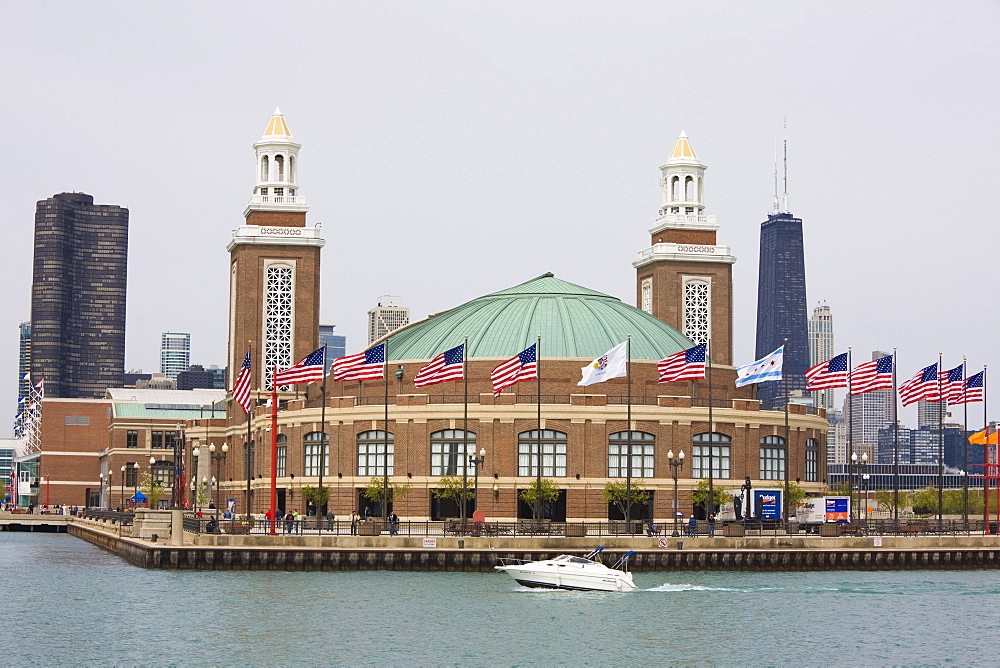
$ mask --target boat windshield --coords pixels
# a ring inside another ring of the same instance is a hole
[[[562,555],[558,557],[553,561],[563,561],[573,563],[589,564],[596,563],[591,560],[575,556],[567,555]]]

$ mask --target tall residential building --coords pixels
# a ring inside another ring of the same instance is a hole
[[[848,458],[847,449],[847,427],[844,412],[840,410],[831,410],[827,415],[828,421],[827,444],[827,460],[828,464],[842,464],[846,462]]]
[[[18,377],[18,399],[20,400],[25,398],[29,395],[31,386],[30,376],[31,352],[31,323],[27,321],[20,323],[19,330],[19,354]]]
[[[346,337],[342,335],[338,335],[334,333],[335,325],[319,325],[319,345],[327,347],[326,362],[326,370],[328,370],[335,359],[346,355]]]
[[[729,365],[733,363],[732,306],[732,266],[736,261],[728,246],[718,245],[716,217],[704,214],[704,173],[707,167],[700,162],[686,134],[682,131],[668,159],[661,167],[662,206],[650,229],[651,246],[640,251],[632,266],[636,269],[637,307],[681,332],[695,343],[711,342],[710,357],[716,364]]]
[[[785,211],[779,211],[771,214],[761,226],[756,341],[756,354],[759,359],[785,344],[783,370],[789,391],[804,390],[805,382],[804,372],[809,368],[809,353],[802,220]],[[757,387],[762,409],[775,409],[781,406],[786,381],[760,383]]]
[[[186,370],[190,367],[190,333],[165,332],[161,334],[160,361],[160,372],[172,379],[176,379],[179,373]]]
[[[922,399],[918,401],[918,413],[917,428],[930,427],[937,429],[940,422],[948,422],[949,414],[947,410],[948,407],[946,402],[932,402]]]
[[[307,203],[299,191],[298,155],[301,144],[295,141],[280,110],[276,109],[261,138],[255,142],[256,174],[252,197],[244,212],[245,221],[234,233],[227,247],[230,257],[230,277],[228,387],[232,388],[249,348],[251,361],[251,395],[270,390],[274,369],[285,369],[317,348],[320,289],[320,252],[325,243],[320,228],[306,225]],[[242,408],[230,406],[230,419],[243,420]]]
[[[833,319],[830,307],[824,303],[818,306],[814,307],[812,316],[808,322],[809,350],[810,354],[809,365],[813,366],[830,359],[836,355],[834,344]],[[824,408],[830,411],[834,408],[834,389],[828,389],[815,392],[817,406]]]
[[[886,388],[846,397],[844,403],[844,412],[850,435],[850,453],[845,449],[845,457],[840,463],[846,464],[851,452],[867,453],[874,462],[879,440],[879,431],[892,424],[894,414],[895,394],[894,389]],[[875,360],[890,354],[882,351],[873,351],[871,359]]]
[[[368,344],[370,345],[377,340],[401,327],[409,324],[409,308],[399,305],[399,296],[384,295],[379,298],[377,306],[368,311]]]
[[[81,193],[61,193],[36,204],[31,312],[31,379],[34,384],[44,379],[46,398],[78,398],[103,397],[108,388],[121,386],[124,372],[126,295],[129,211],[116,205],[95,205],[92,196]]]
[[[211,365],[207,370],[201,365],[193,365],[176,375],[176,389],[181,390],[206,389],[226,389],[225,384],[225,370],[220,368],[216,365]]]

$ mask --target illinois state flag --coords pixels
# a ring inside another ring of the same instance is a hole
[[[627,349],[627,341],[616,346],[586,366],[582,368],[582,378],[577,386],[587,386],[619,377],[625,377],[627,373],[628,354]]]
[[[737,374],[736,387],[740,387],[749,384],[771,381],[782,380],[783,352],[783,345],[770,354],[754,362],[736,369]]]

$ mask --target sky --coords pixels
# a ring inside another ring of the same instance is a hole
[[[130,209],[126,368],[157,372],[160,332],[191,332],[193,363],[226,365],[228,243],[255,185],[253,146],[278,106],[301,148],[299,193],[309,201],[309,224],[322,223],[321,321],[347,337],[348,354],[365,348],[367,312],[383,294],[398,295],[416,319],[551,271],[555,276],[635,303],[635,260],[661,205],[660,170],[682,129],[706,166],[706,214],[718,216],[718,240],[734,254],[736,364],[753,361],[759,230],[773,204],[775,143],[787,137],[789,210],[804,221],[808,309],[822,302],[832,307],[837,351],[853,348],[855,362],[870,359],[870,351],[898,349],[900,381],[943,355],[946,369],[968,359],[970,373],[1000,363],[994,340],[1000,317],[991,300],[995,280],[997,123],[1000,2],[857,2],[327,2],[17,3],[7,8],[0,46],[6,157],[0,164],[6,207],[0,274],[6,285],[0,347],[0,401],[16,406],[18,324],[29,318],[35,202],[68,190]],[[987,384],[991,420],[1000,406],[1000,393]],[[982,404],[975,404],[969,423],[982,424]]]

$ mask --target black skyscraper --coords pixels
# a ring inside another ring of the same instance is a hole
[[[62,193],[36,203],[31,320],[32,341],[31,362],[31,382],[45,381],[45,396],[69,398],[103,397],[107,388],[122,386],[124,365],[128,230],[129,210],[115,205],[94,205],[92,196],[80,193]]]
[[[756,344],[757,359],[779,348],[787,340],[784,357],[783,373],[787,379],[789,391],[805,389],[805,379],[803,374],[809,367],[808,331],[802,225],[802,220],[784,212],[771,214],[761,228]],[[784,399],[784,381],[759,383],[757,395],[765,409],[782,407]]]

